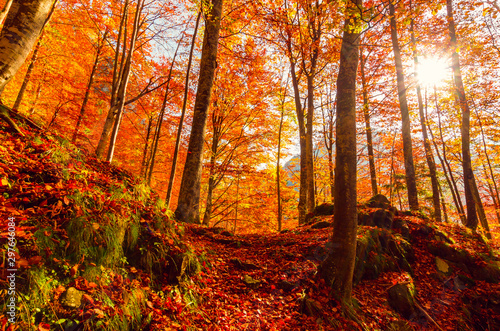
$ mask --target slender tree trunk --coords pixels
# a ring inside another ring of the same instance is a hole
[[[149,116],[148,119],[148,123],[146,137],[143,152],[143,154],[141,166],[141,177],[145,178],[147,175],[147,173],[149,165],[149,160],[148,156],[149,142],[150,138],[153,124],[153,116]]]
[[[461,74],[459,58],[457,51],[457,41],[453,16],[453,9],[452,0],[447,0],[447,13],[450,42],[450,46],[452,50],[452,67],[455,87],[455,91],[462,113],[461,138],[462,136],[462,164],[464,176],[465,198],[466,198],[467,212],[466,226],[471,229],[476,229],[478,224],[477,210],[482,204],[480,200],[478,192],[474,192],[475,188],[475,183],[470,152],[470,109],[466,97]]]
[[[177,162],[182,134],[183,123],[185,116],[187,104],[188,95],[189,87],[189,78],[190,70],[192,63],[193,52],[195,46],[197,33],[201,16],[201,10],[200,10],[197,17],[193,34],[189,56],[188,62],[188,66],[186,72],[184,94],[183,103],[182,108],[181,115],[178,127],[176,140],[171,168],[171,170],[165,203],[167,207],[170,205],[171,196],[176,172]]]
[[[38,52],[40,48],[42,39],[43,39],[43,30],[42,33],[36,45],[28,67],[22,84],[12,108],[14,111],[18,111],[25,92],[28,85],[30,81],[31,76],[35,63],[37,59]]]
[[[479,125],[480,127],[484,153],[487,161],[489,172],[490,177],[494,188],[494,192],[491,188],[491,193],[495,206],[495,210],[498,222],[500,223],[500,215],[499,211],[500,205],[500,196],[496,180],[493,171],[486,143],[485,136],[484,132],[481,118],[478,112],[476,110],[476,115],[478,119]],[[485,175],[487,175],[486,170],[484,163],[482,164],[485,169]]]
[[[127,32],[128,10],[129,0],[125,0],[123,7],[122,15],[120,22],[119,30],[116,42],[115,53],[113,68],[113,77],[111,87],[111,95],[110,106],[96,151],[96,157],[100,160],[104,155],[105,149],[114,123],[117,117],[117,112],[118,104],[116,100],[117,98],[117,92],[121,83],[121,78],[125,55],[126,54]],[[120,62],[120,54],[122,59]],[[123,48],[122,45],[122,39],[123,41]]]
[[[395,16],[395,8],[393,3],[390,0],[389,3],[391,36],[396,67],[398,94],[402,118],[402,126],[403,146],[404,158],[406,177],[406,181],[408,193],[408,199],[411,210],[418,210],[418,199],[415,170],[413,160],[412,142],[411,137],[410,119],[406,96],[406,88],[404,78],[404,73],[398,40],[396,19]]]
[[[378,189],[377,185],[376,172],[373,147],[372,132],[370,121],[369,105],[368,90],[366,85],[365,66],[365,60],[363,56],[363,52],[361,49],[360,54],[360,68],[362,84],[363,104],[363,111],[364,115],[365,125],[367,140],[367,144],[369,163],[370,174],[372,190],[372,194],[374,195],[378,194]]]
[[[194,109],[193,124],[188,147],[188,151],[181,183],[179,199],[175,215],[178,220],[193,223],[199,223],[200,219],[199,215],[200,187],[201,178],[203,149],[204,145],[207,116],[217,61],[217,50],[220,26],[220,21],[222,13],[223,0],[212,0],[207,9],[207,15],[205,19],[206,25],[201,58],[199,80]]]
[[[218,153],[220,139],[222,134],[223,116],[217,116],[215,109],[212,115],[213,135],[212,140],[210,161],[209,178],[207,194],[205,211],[203,219],[203,225],[208,226],[212,215],[213,197],[213,192],[217,184],[215,176],[216,171],[216,164]]]
[[[330,98],[330,94],[327,95],[328,113],[328,120],[325,116],[324,111],[322,105],[323,127],[323,135],[325,148],[327,149],[328,159],[328,172],[329,176],[330,198],[333,203],[334,198],[334,174],[333,151],[333,139],[334,131],[333,133],[334,121],[334,116],[333,105]]]
[[[437,222],[441,222],[441,213],[439,191],[436,171],[436,167],[426,127],[425,122],[424,108],[420,84],[418,81],[418,65],[419,65],[417,52],[417,48],[414,30],[414,23],[412,18],[410,27],[411,33],[411,38],[415,68],[415,76],[417,83],[417,87],[416,85],[420,121],[424,145],[425,154],[431,180],[431,184],[433,195],[434,218]]]
[[[431,135],[432,140],[436,150],[437,155],[440,160],[443,170],[446,179],[452,195],[457,211],[462,222],[465,224],[465,216],[463,207],[459,192],[449,163],[447,159],[446,153],[446,149],[443,135],[442,131],[440,109],[438,104],[437,97],[436,88],[434,87],[435,106],[438,117],[438,126],[443,152],[443,156],[441,157],[437,144],[432,131],[428,124],[428,129]]]
[[[276,175],[277,197],[277,215],[278,231],[282,231],[282,223],[283,215],[282,217],[281,190],[281,181],[280,174],[281,168],[280,164],[281,158],[281,142],[282,132],[284,117],[284,102],[285,96],[284,94],[281,106],[281,114],[279,127],[278,134],[278,148],[276,168]]]
[[[356,252],[357,218],[357,206],[356,183],[357,174],[356,159],[356,81],[358,62],[359,34],[357,30],[359,23],[359,12],[362,6],[362,0],[357,0],[347,4],[345,24],[340,56],[339,74],[337,80],[336,168],[335,179],[334,220],[333,233],[331,239],[331,248],[327,257],[320,267],[319,274],[333,290],[333,294],[344,304],[350,305],[351,301],[352,283]]]
[[[100,54],[104,45],[105,39],[106,41],[107,31],[103,34],[102,42],[101,40],[97,46],[97,48],[94,63],[90,74],[88,84],[85,93],[80,112],[74,131],[72,138],[72,143],[75,144],[79,129],[83,120],[87,103],[89,99],[91,89],[97,69],[99,62]],[[17,104],[17,99],[16,102]]]
[[[291,43],[288,44],[292,84],[294,92],[294,97],[295,107],[299,129],[300,162],[300,177],[299,200],[298,204],[299,218],[298,223],[300,225],[305,223],[305,219],[307,212],[307,188],[308,184],[306,170],[306,130],[304,118],[304,111],[301,102],[298,78],[296,72],[296,65],[292,56]]]
[[[183,38],[180,38],[175,51],[170,67],[165,90],[162,106],[160,113],[158,117],[158,121],[155,129],[155,133],[153,139],[151,155],[151,161],[146,172],[147,181],[148,185],[152,185],[151,184],[152,177],[155,164],[159,141],[161,133],[162,126],[170,90],[170,82],[172,78],[173,69],[175,62],[175,60]],[[168,209],[170,201],[170,195],[167,191],[167,197],[165,203],[165,205]],[[180,133],[178,133],[177,139],[180,139]],[[174,158],[176,158],[176,152],[174,152]],[[172,165],[175,166],[175,164]]]
[[[138,0],[134,20],[133,29],[131,37],[131,42],[130,46],[125,63],[123,71],[122,80],[120,86],[118,90],[118,105],[116,118],[111,135],[106,161],[110,162],[112,161],[116,144],[116,141],[123,116],[123,112],[125,104],[125,101],[131,68],[132,62],[132,57],[135,50],[135,46],[137,39],[138,34],[140,27],[140,23],[141,15],[144,5],[144,0]]]

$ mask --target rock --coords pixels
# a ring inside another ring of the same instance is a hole
[[[452,270],[448,263],[444,260],[439,257],[436,256],[435,259],[437,271],[445,275],[449,276],[452,272]]]
[[[236,258],[232,258],[234,259],[230,259],[229,261],[238,268],[245,271],[249,270],[253,270],[260,269],[260,267],[252,263],[244,262],[243,262]]]
[[[62,294],[61,299],[61,304],[64,306],[72,308],[78,308],[81,306],[81,302],[84,291],[80,291],[73,287],[69,287],[66,292]]]
[[[500,291],[498,290],[486,290],[486,292],[480,294],[475,291],[466,291],[462,299],[463,303],[462,310],[464,313],[464,317],[469,325],[475,330],[500,330]]]
[[[330,227],[332,226],[332,223],[327,221],[321,221],[316,223],[315,223],[310,227],[313,229],[320,229]]]
[[[391,307],[405,318],[410,319],[411,317],[416,315],[415,298],[415,285],[411,282],[406,282],[404,283],[399,283],[391,287],[388,291],[388,302]]]
[[[381,208],[388,209],[390,206],[390,202],[388,198],[381,194],[377,194],[368,200],[367,206],[371,208]]]
[[[248,275],[244,275],[243,277],[243,281],[245,284],[247,286],[252,289],[256,289],[260,286],[261,282],[261,280],[257,280],[252,278],[252,277]]]
[[[498,262],[494,261],[486,261],[487,265],[475,266],[469,266],[469,268],[472,272],[472,274],[475,279],[485,281],[489,283],[500,283],[500,270]]]
[[[392,225],[392,229],[396,231],[401,233],[402,237],[407,241],[410,242],[411,238],[410,235],[410,231],[407,223],[404,219],[399,217],[394,217]]]
[[[326,202],[322,204],[315,207],[313,212],[315,216],[322,216],[333,215],[334,211],[334,205],[331,203],[326,203]]]
[[[394,213],[388,210],[384,209],[377,209],[373,215],[373,222],[375,226],[389,230],[392,229],[392,225],[394,217]]]

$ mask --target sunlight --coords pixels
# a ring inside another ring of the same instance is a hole
[[[440,85],[451,73],[449,69],[449,65],[444,59],[436,58],[423,58],[419,60],[418,73],[418,79],[420,83],[427,86]]]

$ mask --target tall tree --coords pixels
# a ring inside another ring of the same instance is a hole
[[[398,96],[402,118],[402,128],[403,144],[404,160],[406,176],[406,181],[408,193],[408,199],[411,210],[418,210],[418,197],[417,193],[415,169],[413,161],[413,156],[410,121],[409,113],[406,95],[406,89],[401,54],[398,40],[397,25],[395,14],[395,8],[392,0],[389,0],[390,27],[397,77],[397,84]]]
[[[190,70],[192,63],[193,53],[196,42],[196,40],[199,23],[201,16],[201,9],[198,13],[192,38],[191,45],[186,73],[184,91],[183,101],[180,120],[179,121],[175,146],[171,168],[170,178],[169,179],[167,193],[165,201],[166,206],[169,207],[176,172],[178,155],[179,153],[180,144],[182,133],[184,119],[186,111],[188,95],[189,87],[189,80]]]
[[[436,221],[441,222],[441,211],[440,204],[438,183],[436,171],[436,167],[425,123],[424,107],[420,83],[418,80],[418,68],[419,64],[416,40],[414,29],[414,21],[412,17],[410,24],[411,36],[415,69],[415,76],[417,79],[417,85],[416,87],[420,121],[424,145],[426,160],[428,165],[433,197],[434,217]]]
[[[357,178],[356,155],[356,80],[358,64],[358,55],[360,28],[360,19],[362,4],[362,0],[355,0],[347,3],[346,16],[341,48],[339,72],[337,80],[337,112],[336,135],[336,160],[334,210],[334,224],[330,250],[327,257],[320,267],[320,274],[332,288],[335,296],[344,303],[351,304],[352,281],[355,262],[357,226],[357,203],[356,182]]]
[[[478,193],[477,196],[474,191],[475,186],[475,182],[470,152],[470,109],[467,100],[461,74],[460,63],[457,48],[457,41],[455,25],[453,14],[453,7],[452,0],[447,0],[447,13],[450,41],[452,65],[455,89],[455,94],[462,112],[461,128],[462,148],[462,166],[463,170],[465,194],[467,209],[466,227],[476,229],[478,224],[477,209],[481,203]]]
[[[175,213],[176,218],[181,221],[193,223],[200,223],[199,211],[200,195],[200,187],[202,164],[202,159],[205,136],[205,131],[211,94],[217,61],[217,51],[223,3],[223,0],[211,0],[203,10],[205,14],[205,31],[202,49],[198,86],[195,101],[193,120],[193,124],[189,141],[188,150],[182,178],[178,203]]]

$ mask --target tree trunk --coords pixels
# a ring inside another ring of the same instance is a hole
[[[315,183],[314,176],[313,133],[314,109],[314,87],[315,65],[315,60],[311,65],[311,69],[307,76],[307,92],[308,96],[307,111],[306,138],[306,160],[305,165],[306,169],[307,187],[307,213],[313,213],[315,206]]]
[[[368,90],[366,85],[365,66],[365,60],[363,57],[363,52],[361,49],[360,56],[360,67],[362,84],[363,104],[363,109],[365,124],[367,140],[367,144],[369,163],[370,174],[372,190],[372,194],[374,195],[378,194],[377,182],[376,177],[376,172],[373,147],[372,132],[370,121]]]
[[[28,67],[22,84],[12,108],[14,111],[18,111],[25,92],[30,80],[31,76],[37,57],[39,49],[41,45],[41,42],[43,38],[43,31],[36,45]]]
[[[331,100],[331,93],[327,93],[328,116],[328,120],[325,116],[322,104],[323,128],[323,132],[324,144],[327,151],[328,157],[328,172],[329,176],[330,196],[332,203],[334,199],[334,174],[333,151],[333,138],[334,132],[333,128],[334,124],[334,106]]]
[[[15,74],[24,62],[40,34],[44,26],[49,19],[55,5],[55,0],[14,0],[7,15],[5,23],[0,33],[0,96],[6,85]]]
[[[464,225],[465,223],[465,216],[463,207],[459,192],[449,163],[447,159],[446,153],[446,149],[443,135],[442,131],[440,111],[437,99],[437,95],[435,87],[434,88],[435,105],[438,118],[438,127],[443,151],[443,155],[441,158],[437,144],[432,131],[429,125],[428,126],[429,131],[431,135],[432,140],[436,150],[437,155],[441,163],[445,177],[451,192],[458,213],[461,220]]]
[[[417,48],[414,30],[414,23],[412,18],[410,27],[411,33],[411,38],[415,68],[415,76],[417,83],[417,87],[416,85],[420,121],[427,164],[429,169],[429,173],[431,180],[431,184],[433,195],[434,218],[437,222],[441,222],[441,215],[440,200],[437,176],[436,171],[436,167],[426,127],[425,122],[424,108],[420,84],[418,81],[418,65],[419,65],[417,52]]]
[[[339,72],[337,82],[336,164],[335,183],[334,216],[334,226],[331,241],[331,248],[326,259],[321,265],[319,271],[320,275],[332,289],[335,296],[343,303],[351,304],[352,280],[356,254],[357,210],[356,179],[357,175],[356,156],[356,81],[358,62],[359,24],[359,11],[362,6],[362,0],[356,0],[353,4],[349,3],[346,13],[345,25],[340,56]]]
[[[86,107],[90,94],[91,89],[94,79],[95,74],[99,63],[99,58],[107,36],[107,31],[103,34],[102,41],[98,41],[94,63],[90,74],[88,84],[85,93],[84,99],[81,107],[80,112],[74,131],[72,138],[72,143],[75,144],[79,129],[83,120],[84,115]],[[17,99],[16,102],[17,104]]]
[[[128,83],[132,64],[132,57],[135,50],[135,45],[140,27],[140,21],[141,15],[144,5],[144,0],[138,0],[135,14],[133,28],[130,45],[124,67],[123,67],[121,84],[118,90],[117,98],[118,104],[116,117],[111,135],[106,161],[110,162],[112,161],[116,144],[116,140],[123,116],[123,111],[124,109]]]
[[[467,213],[466,226],[473,230],[477,228],[478,222],[476,204],[481,204],[480,200],[476,201],[476,196],[473,191],[474,189],[474,177],[470,152],[470,111],[466,97],[461,74],[459,58],[457,51],[457,43],[453,13],[452,0],[447,0],[447,15],[449,26],[450,46],[452,50],[452,66],[455,88],[455,93],[462,112],[462,123],[461,127],[462,147],[462,162]]]
[[[222,13],[223,0],[212,0],[207,9],[207,14],[205,18],[206,25],[201,58],[199,79],[194,108],[193,124],[188,147],[188,151],[183,173],[181,184],[178,204],[175,213],[176,218],[181,221],[193,223],[199,223],[200,219],[199,214],[200,190],[200,186],[202,167],[202,160],[207,116],[217,61],[217,50],[220,26],[220,21]]]
[[[199,23],[201,16],[201,10],[200,10],[197,17],[193,34],[186,73],[185,82],[184,94],[181,115],[178,127],[176,141],[174,150],[170,176],[165,203],[166,206],[169,207],[170,203],[173,186],[175,178],[177,163],[178,156],[180,145],[181,138],[182,134],[183,123],[185,116],[187,104],[188,95],[189,87],[189,78],[190,70],[192,63],[193,52],[194,50]]]
[[[277,215],[278,231],[282,231],[282,222],[283,218],[282,214],[281,193],[281,181],[280,174],[281,168],[280,164],[281,156],[281,141],[283,125],[284,118],[285,112],[285,108],[284,104],[286,95],[286,88],[283,95],[283,99],[279,101],[281,101],[281,114],[279,127],[278,134],[278,144],[277,148],[278,148],[276,168],[276,175],[277,197]]]
[[[391,38],[393,47],[397,78],[398,96],[402,118],[402,128],[403,144],[404,160],[406,176],[406,181],[408,193],[408,197],[409,205],[411,210],[418,210],[418,196],[417,192],[415,171],[413,159],[410,122],[409,113],[406,96],[406,90],[402,62],[398,40],[397,28],[394,5],[391,0],[389,3]]]
[[[146,178],[149,166],[149,159],[148,154],[149,144],[153,123],[153,116],[149,116],[148,119],[148,123],[146,137],[143,151],[143,155],[141,165],[141,177]]]
[[[3,22],[6,17],[7,13],[8,13],[13,2],[13,0],[8,0],[7,2],[2,9],[0,13],[0,24],[3,24]]]

